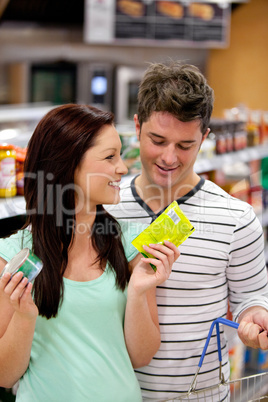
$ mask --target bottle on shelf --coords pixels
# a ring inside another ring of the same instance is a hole
[[[16,152],[16,179],[17,195],[24,195],[24,165],[27,149],[25,148],[17,147],[15,148]]]
[[[16,183],[16,152],[13,145],[9,144],[1,144],[0,147],[0,197],[2,198],[11,197],[15,196],[17,192]]]
[[[247,124],[247,146],[249,147],[253,147],[259,145],[259,133],[258,128],[255,124],[251,123]]]

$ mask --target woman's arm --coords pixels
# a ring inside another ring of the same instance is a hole
[[[0,386],[8,388],[13,386],[26,370],[29,362],[32,342],[38,310],[33,301],[31,294],[32,284],[27,282],[27,278],[22,279],[23,273],[19,272],[10,280],[10,273],[4,274],[0,281]],[[0,273],[6,262],[2,258],[0,261]]]
[[[169,242],[165,242],[165,246],[157,244],[145,249],[157,259],[143,258],[139,255],[130,263],[133,270],[128,287],[128,292],[124,326],[126,345],[134,368],[141,367],[148,364],[159,348],[161,340],[158,319],[158,315],[155,292],[156,287],[168,279],[174,262],[179,256],[178,248]],[[154,264],[157,268],[156,273],[148,263]]]

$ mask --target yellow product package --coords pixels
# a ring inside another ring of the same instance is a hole
[[[145,257],[154,258],[150,253],[145,252],[142,245],[157,244],[163,244],[165,240],[169,241],[175,244],[177,247],[181,244],[192,234],[195,229],[191,223],[181,210],[177,202],[173,201],[165,210],[165,211],[141,233],[132,241],[133,246]],[[156,271],[156,267],[151,264],[152,268]]]

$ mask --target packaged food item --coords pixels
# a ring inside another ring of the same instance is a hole
[[[262,116],[262,122],[263,138],[263,142],[267,144],[268,142],[268,111],[263,111]]]
[[[16,159],[16,153],[13,145],[7,144],[1,144],[0,147],[0,197],[11,197],[15,196],[17,191],[16,188],[16,165],[15,167]]]
[[[184,15],[184,9],[183,5],[177,3],[173,1],[169,1],[165,0],[164,1],[160,1],[156,2],[157,11],[162,14],[167,16],[171,18],[179,19],[183,17]]]
[[[29,282],[33,281],[43,268],[43,264],[41,260],[34,254],[33,254],[29,248],[24,248],[11,259],[5,266],[0,276],[0,278],[7,272],[11,273],[11,276],[15,275],[17,272],[22,271],[24,277],[28,278]]]
[[[259,145],[259,134],[257,126],[253,124],[248,124],[247,127],[247,146],[249,147],[253,147]]]
[[[25,148],[17,147],[15,148],[16,152],[16,179],[17,195],[24,195],[24,165],[27,149]]]
[[[191,16],[205,20],[209,20],[208,21],[212,19],[214,15],[214,9],[212,5],[206,4],[202,4],[198,2],[194,2],[189,4],[189,12]]]
[[[155,258],[151,254],[146,252],[143,248],[144,245],[155,244],[163,244],[165,240],[169,241],[175,244],[177,247],[181,244],[193,233],[195,229],[191,223],[181,210],[177,202],[173,201],[165,210],[165,211],[141,233],[132,241],[133,246],[145,257],[150,258]],[[156,267],[151,264],[152,268],[156,271]]]
[[[143,3],[138,1],[130,0],[118,0],[117,5],[118,8],[120,12],[121,12],[132,17],[139,17],[143,16],[145,11],[145,7]]]
[[[234,145],[233,143],[234,151],[238,151],[246,148],[247,146],[247,133],[245,125],[245,122],[244,122],[239,121],[234,123],[233,134],[233,139]]]

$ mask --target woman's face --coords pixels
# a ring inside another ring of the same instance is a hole
[[[74,176],[74,183],[76,187],[76,213],[82,212],[87,213],[95,210],[97,204],[115,204],[120,201],[119,190],[120,181],[122,176],[127,173],[127,169],[120,156],[121,148],[121,143],[120,138],[114,126],[110,125],[105,125],[99,132],[94,146],[85,153],[82,160],[76,170]]]

